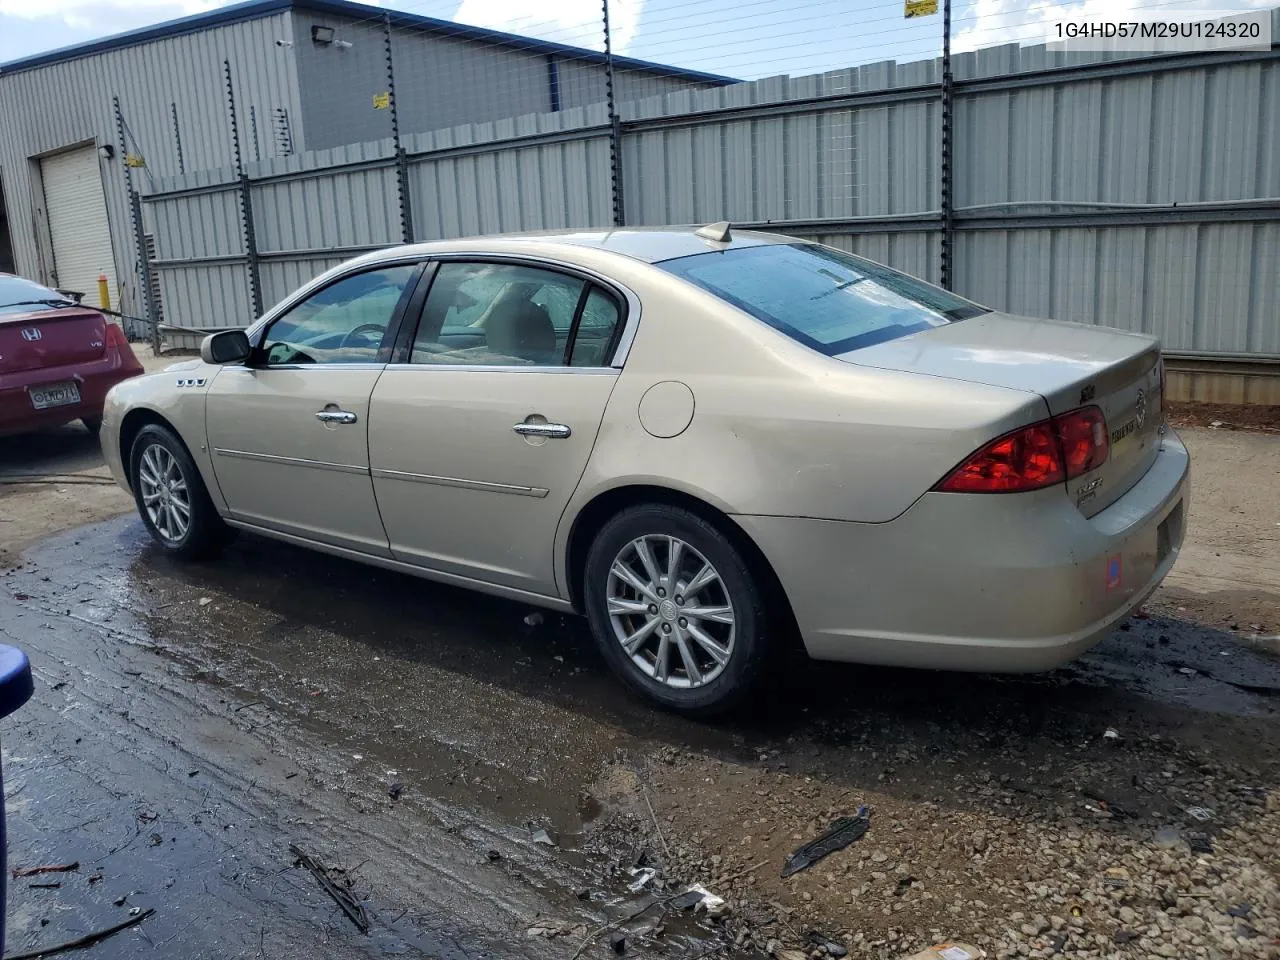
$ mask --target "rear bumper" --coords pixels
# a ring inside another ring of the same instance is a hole
[[[1088,650],[1155,589],[1174,564],[1183,540],[1189,493],[1189,458],[1185,448],[1170,429],[1152,466],[1137,484],[1106,509],[1087,519],[1059,488],[1012,496],[929,493],[893,522],[868,524],[789,518],[739,516],[735,518],[766,554],[787,592],[808,652],[817,659],[969,671],[1032,672],[1054,668]]]
[[[59,367],[51,367],[0,376],[0,436],[29,432],[70,422],[82,418],[101,417],[107,392],[117,383],[145,372],[131,349],[108,347],[100,360]],[[79,387],[80,403],[42,410],[34,409],[28,392],[30,388],[75,380]]]

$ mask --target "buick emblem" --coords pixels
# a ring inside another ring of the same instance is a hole
[[[41,329],[33,327],[34,328],[26,328],[21,330],[21,337],[28,342],[32,342],[39,341],[42,337]]]
[[[1147,403],[1145,391],[1140,388],[1137,393],[1135,409],[1135,416],[1137,429],[1141,430],[1144,426],[1147,414]]]

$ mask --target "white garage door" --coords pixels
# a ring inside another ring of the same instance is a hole
[[[89,146],[42,159],[41,165],[47,213],[51,234],[58,288],[84,293],[83,303],[100,306],[97,280],[100,274],[106,274],[113,308],[119,309],[119,294],[97,148]]]

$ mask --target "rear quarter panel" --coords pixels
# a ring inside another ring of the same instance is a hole
[[[592,455],[565,517],[571,518],[600,493],[622,486],[646,483],[690,493],[729,514],[802,517],[882,523],[897,517],[953,467],[991,437],[1048,415],[1042,398],[1033,393],[914,374],[859,367],[818,354],[704,292],[645,264],[611,270],[641,298],[642,316],[622,374],[611,397]],[[638,413],[642,397],[656,383],[673,380],[686,384],[694,394],[694,415],[687,429],[667,440],[647,433]],[[556,555],[563,558],[570,523],[561,523]]]
[[[117,385],[109,392],[104,410],[102,437],[104,455],[118,482],[129,489],[127,473],[129,452],[121,446],[121,427],[131,411],[145,410],[158,417],[171,427],[184,442],[219,513],[225,513],[226,505],[217,484],[206,441],[205,410],[208,387],[220,371],[220,367],[194,360],[176,364],[160,372],[133,378]]]

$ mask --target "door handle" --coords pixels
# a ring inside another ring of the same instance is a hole
[[[349,424],[357,423],[357,414],[347,411],[326,409],[316,412],[315,417],[323,423]]]
[[[513,431],[524,436],[531,436],[553,438],[569,438],[572,433],[570,426],[564,424],[541,422],[520,422],[512,426]]]

